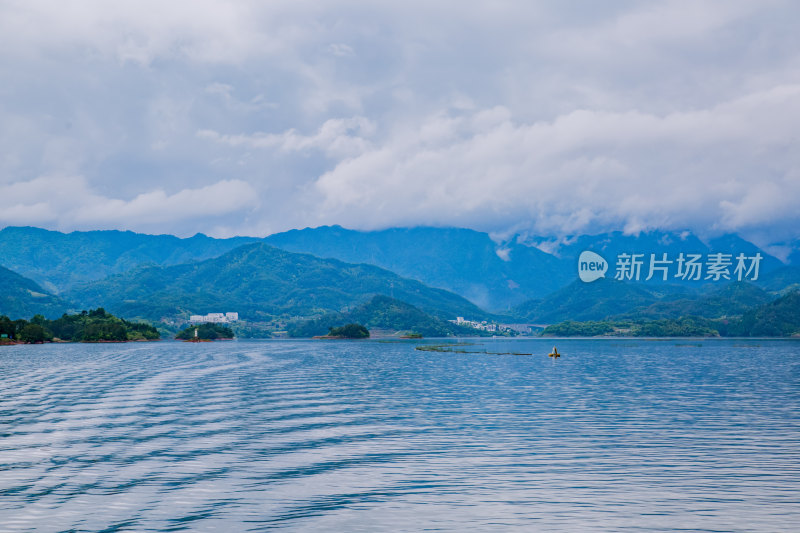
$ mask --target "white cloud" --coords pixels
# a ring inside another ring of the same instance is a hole
[[[339,57],[345,57],[354,55],[354,51],[352,47],[346,44],[342,43],[333,43],[328,46],[327,50],[332,54]]]
[[[216,217],[258,207],[258,195],[248,183],[238,180],[225,180],[204,187],[182,190],[170,195],[161,189],[144,192],[128,200],[103,196],[92,188],[82,176],[44,176],[29,181],[0,185],[0,196],[4,201],[4,207],[0,214],[0,223],[10,224],[34,224],[59,227],[146,229],[152,230],[164,224],[176,224],[188,221],[199,222],[204,227],[210,227]]]
[[[510,255],[511,249],[509,248],[498,248],[496,251],[496,255],[502,260],[506,262],[510,261]]]
[[[66,47],[82,48],[99,57],[147,65],[158,59],[185,59],[189,61],[238,64],[255,54],[274,53],[291,47],[294,37],[302,37],[298,26],[273,24],[265,31],[258,23],[279,18],[281,14],[295,9],[285,2],[264,3],[251,1],[227,2],[216,0],[179,0],[165,3],[152,0],[122,1],[110,4],[101,0],[78,0],[59,7],[48,1],[27,0],[6,2],[0,24],[0,42],[23,54],[50,53]]]
[[[707,109],[677,112],[662,116],[638,112],[617,113],[577,110],[550,121],[519,125],[500,110],[456,117],[438,113],[412,130],[405,130],[360,156],[343,161],[318,179],[316,189],[324,197],[320,218],[363,227],[377,227],[422,221],[435,224],[479,222],[496,227],[527,224],[529,229],[549,236],[623,228],[630,233],[652,228],[680,229],[688,226],[721,230],[742,230],[754,225],[800,223],[794,202],[800,195],[799,154],[786,149],[786,140],[796,136],[796,125],[800,117],[800,84],[754,94]],[[497,118],[486,122],[486,114]]]
[[[292,129],[279,134],[269,134],[261,132],[253,134],[238,134],[234,135],[222,134],[212,130],[201,130],[196,133],[199,138],[212,141],[234,147],[244,147],[260,149],[276,149],[286,152],[299,152],[311,150],[319,150],[332,157],[342,158],[363,153],[370,147],[370,141],[366,138],[374,133],[375,125],[363,117],[354,117],[349,119],[331,119],[326,121],[314,135],[303,135]]]
[[[793,240],[800,226],[791,200],[798,197],[797,127],[800,78],[800,34],[794,26],[800,7],[790,0],[590,3],[410,1],[397,3],[224,0],[126,1],[79,0],[60,4],[42,0],[8,0],[0,6],[0,184],[19,195],[25,182],[36,188],[43,176],[83,176],[70,190],[54,183],[27,200],[3,203],[0,224],[40,223],[67,229],[81,225],[144,227],[170,232],[183,232],[202,211],[215,218],[211,231],[260,233],[322,223],[338,223],[360,228],[423,224],[459,225],[501,232],[543,233],[551,237],[598,228],[637,230],[654,226],[716,231],[735,229]],[[220,179],[230,177],[226,185],[185,202],[188,194]],[[214,193],[220,195],[220,204],[203,203]],[[197,214],[184,211],[196,201]]]

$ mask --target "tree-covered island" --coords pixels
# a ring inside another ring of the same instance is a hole
[[[327,335],[314,337],[314,338],[329,339],[364,339],[370,337],[370,331],[364,326],[357,323],[351,323],[338,327],[330,327]]]
[[[146,323],[130,322],[107,313],[103,307],[71,315],[65,314],[53,321],[41,315],[36,315],[29,320],[20,319],[12,320],[6,316],[0,316],[0,343],[5,344],[59,342],[121,342],[159,340],[160,335],[156,328]]]

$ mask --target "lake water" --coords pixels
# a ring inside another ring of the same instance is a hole
[[[415,351],[420,342],[338,341],[277,341],[16,346],[0,347],[0,531],[259,531],[276,528],[303,531],[517,530],[522,531],[800,531],[800,342],[752,340],[559,340],[560,360],[547,357],[554,340],[482,340],[464,350],[529,352],[534,355],[463,354]]]

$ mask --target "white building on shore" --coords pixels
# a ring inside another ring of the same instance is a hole
[[[465,326],[470,327],[477,329],[486,331],[493,332],[499,331],[498,324],[492,323],[485,321],[478,321],[466,320],[462,317],[458,316],[455,320],[450,320],[448,321],[457,325]]]
[[[189,321],[191,324],[212,323],[231,323],[239,320],[238,312],[229,312],[225,313],[209,313],[205,315],[191,315]]]

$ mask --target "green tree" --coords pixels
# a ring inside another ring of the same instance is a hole
[[[331,327],[328,334],[333,337],[339,337],[355,339],[368,338],[370,334],[367,328],[360,324],[353,323],[347,324],[341,327]]]
[[[118,322],[113,323],[92,323],[88,325],[84,331],[83,337],[83,341],[93,342],[100,341],[123,341],[127,340],[127,332],[125,326]]]
[[[4,316],[0,316],[0,335],[4,334],[11,338],[15,337],[16,332],[16,328],[14,323],[7,316],[3,315]]]
[[[19,335],[20,340],[26,343],[41,343],[47,341],[51,341],[53,337],[45,328],[38,324],[27,324],[22,330]]]

